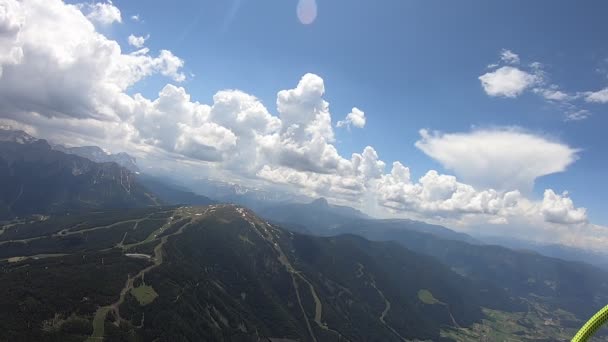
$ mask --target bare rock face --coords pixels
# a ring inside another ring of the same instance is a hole
[[[136,181],[135,173],[115,163],[97,163],[82,157],[53,150],[45,140],[34,140],[28,143],[22,143],[22,141],[31,141],[24,136],[16,136],[16,140],[0,141],[0,213],[0,219],[23,216],[89,208],[125,208],[146,206],[159,204],[154,195],[149,194],[147,190]]]
[[[99,147],[95,146],[70,147],[66,147],[62,145],[54,145],[53,149],[69,154],[77,155],[98,163],[106,163],[113,162],[133,172],[140,172],[135,158],[124,152],[122,152],[115,154],[108,153]]]

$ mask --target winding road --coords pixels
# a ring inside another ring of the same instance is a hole
[[[127,295],[133,288],[135,279],[141,277],[143,278],[146,273],[162,265],[163,261],[163,248],[170,237],[182,234],[185,228],[186,228],[192,224],[194,220],[191,221],[183,225],[180,229],[173,233],[162,237],[159,242],[154,248],[154,256],[149,260],[153,261],[153,264],[139,271],[136,275],[132,277],[129,275],[125,284],[120,293],[119,298],[117,301],[107,306],[100,307],[96,313],[93,322],[94,330],[92,335],[87,340],[87,342],[98,341],[102,341],[104,334],[104,323],[108,313],[113,312],[117,321],[113,323],[118,326],[122,320],[120,313],[120,306],[124,301]],[[157,231],[161,231],[172,224],[172,217]],[[180,211],[183,216],[184,213],[183,208],[180,208],[175,211]],[[206,214],[211,207],[205,209],[202,214]],[[124,246],[123,249],[127,249],[131,246]]]
[[[380,322],[388,329],[403,341],[409,341],[401,335],[391,326],[385,321],[387,315],[391,308],[391,304],[384,294],[377,286],[374,277],[370,275],[370,281],[371,285],[378,293],[385,303],[385,307],[380,316],[379,317]],[[364,271],[364,266],[358,262],[357,278],[361,278],[364,274],[363,269]]]

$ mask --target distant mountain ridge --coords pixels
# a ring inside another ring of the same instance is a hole
[[[401,230],[424,232],[444,239],[457,240],[475,244],[480,242],[467,234],[453,231],[445,227],[407,219],[375,219],[354,208],[329,204],[325,198],[320,198],[308,203],[295,203],[271,205],[258,211],[261,216],[290,228],[295,231],[323,236],[332,236],[341,233],[351,233],[361,235],[367,230],[381,230],[389,233],[393,231],[397,232]]]
[[[246,185],[223,181],[208,179],[180,180],[173,178],[176,176],[172,175],[165,178],[171,178],[173,183],[182,185],[183,187],[187,188],[196,193],[201,194],[222,203],[233,203],[245,206],[257,212],[259,212],[266,207],[285,203],[299,202],[308,198],[303,196],[288,192],[276,190],[267,190],[251,185]]]
[[[461,241],[472,244],[481,244],[482,242],[467,234],[455,231],[445,227],[414,220],[406,219],[380,219],[378,220],[361,220],[354,222],[344,223],[337,227],[334,232],[327,232],[324,234],[335,234],[340,232],[347,233],[353,233],[363,235],[370,231],[382,232],[389,236],[393,233],[397,233],[401,231],[416,232],[428,234],[441,239]]]
[[[0,203],[0,218],[5,219],[17,216],[26,216],[32,214],[44,214],[74,209],[95,208],[125,208],[158,205],[160,201],[137,182],[134,173],[114,163],[96,163],[86,158],[68,154],[54,150],[45,140],[34,140],[26,139],[26,143],[7,141],[0,141]]]
[[[325,198],[319,198],[309,203],[290,203],[271,205],[262,208],[258,211],[261,216],[280,224],[288,225],[292,228],[301,232],[315,232],[319,229],[325,229],[330,230],[337,227],[346,222],[371,219],[371,217],[356,209],[350,207],[334,205],[329,204]]]
[[[68,154],[77,155],[97,163],[102,163],[113,162],[126,168],[133,172],[138,172],[140,171],[135,158],[125,152],[121,152],[114,154],[108,153],[98,146],[67,147],[63,145],[48,142],[52,149]],[[0,126],[0,141],[7,142],[12,142],[22,144],[29,144],[41,140],[21,130],[13,130],[9,128]]]
[[[478,239],[487,243],[499,245],[518,250],[525,250],[551,257],[560,259],[584,262],[601,268],[608,271],[608,249],[603,254],[595,251],[589,251],[584,249],[555,244],[545,244],[506,237],[479,235]]]
[[[137,174],[137,180],[148,189],[158,195],[162,200],[168,204],[175,205],[187,204],[188,205],[208,205],[218,203],[214,200],[210,199],[210,198],[190,191],[174,184],[169,180],[144,174]]]
[[[113,154],[105,152],[104,150],[97,146],[67,147],[60,145],[54,145],[53,149],[69,154],[77,155],[91,160],[98,163],[114,162],[130,170],[130,171],[138,173],[140,171],[135,158],[124,152]]]
[[[300,212],[287,210],[283,207],[277,207],[271,211],[266,211],[265,217],[271,220],[280,219],[286,228],[299,232],[328,237],[352,234],[374,241],[395,242],[415,252],[433,257],[465,277],[481,282],[491,288],[504,289],[512,298],[522,298],[526,301],[542,299],[543,304],[555,309],[561,308],[573,313],[580,319],[589,316],[608,302],[608,273],[598,268],[582,263],[552,258],[534,252],[514,250],[496,245],[488,245],[466,234],[455,232],[444,227],[410,220],[398,219],[378,220],[347,218],[337,215],[330,216],[332,220],[319,220],[325,211],[323,202],[298,205]],[[483,299],[482,293],[478,299]]]
[[[21,130],[17,130],[5,129],[0,126],[0,141],[7,142],[11,142],[23,144],[30,143],[37,141],[38,139],[33,137],[27,133]]]
[[[157,178],[140,174],[135,159],[126,153],[109,154],[98,146],[68,147],[60,145],[53,145],[44,140],[36,138],[23,131],[0,129],[0,161],[6,161],[6,175],[1,181],[6,182],[7,186],[0,190],[0,219],[33,214],[54,213],[69,210],[143,207],[162,204],[208,205],[216,202],[207,197],[199,195]],[[28,191],[39,190],[43,192],[38,197],[33,193],[28,198]],[[28,207],[26,201],[37,204]],[[95,191],[99,191],[99,195],[96,199]],[[39,186],[35,190],[33,184]],[[23,167],[23,171],[16,170]],[[105,188],[100,184],[106,184]]]

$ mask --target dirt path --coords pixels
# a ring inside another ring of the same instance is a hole
[[[123,236],[122,241],[115,246],[118,248],[123,248],[124,246],[124,242],[129,232],[127,230]],[[139,223],[145,219],[150,217],[150,215],[145,218],[136,220],[134,226],[132,227],[132,231],[133,231],[137,230]]]
[[[248,216],[246,212],[243,208],[237,208],[237,210],[241,215],[251,226],[258,235],[277,251],[278,255],[278,260],[285,268],[291,277],[293,286],[298,302],[301,311],[309,333],[313,341],[317,342],[317,338],[313,331],[309,320],[302,303],[300,291],[295,276],[297,272],[289,261],[281,248],[275,240],[268,228],[273,229],[269,225],[267,226],[258,227]]]
[[[25,260],[32,259],[40,259],[58,257],[62,257],[70,254],[58,253],[48,253],[46,254],[40,254],[28,256],[17,256],[6,258],[0,259],[0,261],[7,261],[10,263],[20,262]]]
[[[266,222],[262,222],[262,224],[257,225],[249,218],[245,209],[241,208],[237,208],[237,210],[245,220],[249,222],[253,229],[268,243],[277,251],[279,261],[286,269],[291,276],[293,285],[301,312],[302,312],[307,328],[313,341],[317,341],[316,337],[302,303],[300,289],[296,281],[296,277],[308,285],[312,297],[315,303],[315,310],[314,321],[318,327],[324,330],[332,332],[338,335],[339,339],[349,341],[341,333],[328,327],[326,323],[322,322],[322,316],[323,308],[322,303],[313,284],[304,277],[301,272],[296,269],[290,262],[272,233],[273,227]]]
[[[115,325],[119,325],[122,320],[120,313],[120,305],[123,304],[127,294],[132,290],[135,279],[142,277],[148,272],[163,264],[163,247],[167,242],[170,237],[182,234],[185,228],[191,225],[193,221],[191,221],[172,234],[161,237],[159,242],[154,249],[154,256],[150,259],[154,263],[141,270],[134,277],[128,276],[127,280],[119,295],[119,299],[115,302],[107,306],[101,307],[96,312],[93,322],[94,330],[92,335],[87,340],[87,342],[96,341],[102,341],[104,334],[104,323],[108,313],[113,312],[116,318]],[[207,207],[203,213],[207,213]]]
[[[385,321],[387,315],[391,308],[391,304],[384,294],[377,286],[374,277],[370,275],[370,281],[371,285],[378,293],[385,303],[385,307],[380,316],[379,315],[379,319],[384,326],[403,341],[409,341],[401,335],[391,326]],[[356,276],[359,278],[364,275],[363,271],[364,267],[362,264],[358,263],[358,268]]]
[[[7,212],[11,212],[12,208],[15,204],[21,197],[23,195],[24,185],[25,184],[21,184],[19,193],[18,194],[16,198],[9,204]]]
[[[28,217],[29,221],[26,219],[16,219],[9,221],[8,222],[4,221],[0,224],[0,234],[4,233],[5,230],[12,227],[19,225],[31,224],[34,223],[38,222],[43,221],[49,218],[49,216],[45,216],[41,215],[33,219]]]
[[[307,328],[311,337],[313,341],[317,341],[316,337],[313,331],[302,303],[301,296],[300,297],[299,287],[295,278],[291,272],[290,274],[292,279],[292,283],[296,293],[296,295],[300,309],[304,318]]]
[[[44,239],[51,237],[64,237],[73,235],[82,234],[93,231],[104,229],[108,229],[112,228],[121,224],[133,222],[136,224],[150,217],[150,215],[146,216],[147,217],[137,219],[127,220],[117,222],[107,225],[94,227],[86,229],[75,231],[70,231],[69,229],[74,227],[67,228],[60,231],[52,234],[23,239],[2,241],[0,242],[0,246],[4,244],[11,243],[25,243],[37,240]]]
[[[133,222],[134,223],[133,230],[137,228],[137,227],[140,222],[150,218],[154,214],[149,214],[144,217],[136,219],[126,220],[113,223],[108,225],[95,227],[90,228],[76,231],[70,231],[67,229],[62,230],[52,235],[54,237],[61,237],[80,234],[93,231],[112,228],[121,224]]]
[[[462,327],[457,323],[457,322],[452,314],[452,313],[448,305],[446,304],[445,303],[446,309],[447,309],[451,320],[455,327],[460,328]]]

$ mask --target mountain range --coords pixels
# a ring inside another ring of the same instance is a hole
[[[374,219],[355,209],[331,204],[323,197],[308,203],[285,202],[289,196],[217,184],[219,202],[194,192],[167,179],[134,172],[114,162],[94,162],[101,149],[74,149],[93,153],[88,158],[60,151],[50,144],[19,131],[0,133],[0,218],[7,221],[0,226],[0,278],[4,291],[0,292],[0,341],[197,341],[201,340],[242,341],[568,341],[585,319],[608,302],[608,272],[585,263],[549,257],[526,250],[504,248],[441,226],[405,219]],[[220,204],[230,198],[253,203],[260,216],[242,205]],[[608,341],[608,334],[600,332],[597,340]]]
[[[288,228],[296,227],[297,232],[303,227],[306,232],[320,236],[338,236],[346,234],[354,234],[373,241],[390,241],[395,242],[410,250],[433,257],[465,277],[475,279],[491,287],[504,289],[510,297],[534,300],[542,299],[543,303],[555,309],[561,308],[574,313],[582,319],[592,314],[608,302],[608,274],[603,270],[580,262],[570,261],[544,256],[538,253],[524,250],[515,250],[495,245],[484,244],[465,234],[455,232],[443,227],[410,220],[376,220],[347,218],[340,225],[337,220],[325,225],[317,218],[332,208],[326,206],[320,209],[316,205],[317,201],[310,204],[292,205],[291,211],[306,213],[305,215],[292,215],[283,211],[267,211],[267,213],[282,213],[278,215],[266,215],[269,220],[279,220]]]
[[[71,147],[66,147],[62,145],[54,145],[53,149],[69,154],[77,155],[98,163],[104,163],[113,162],[135,173],[139,173],[140,171],[135,158],[124,152],[120,152],[116,154],[107,153],[99,147],[95,146]]]
[[[133,172],[137,173],[140,171],[135,158],[124,152],[122,152],[115,154],[108,153],[99,147],[97,146],[79,146],[69,147],[59,144],[53,144],[49,143],[54,150],[69,154],[77,155],[97,163],[109,163],[113,162],[128,169]],[[21,130],[3,129],[5,128],[0,127],[0,141],[17,143],[22,144],[28,144],[37,141],[38,139]]]
[[[126,153],[108,154],[98,147],[83,147],[65,148],[52,145],[45,140],[35,138],[22,131],[0,130],[0,185],[3,189],[0,193],[0,220],[4,220],[36,214],[44,215],[54,213],[100,209],[145,207],[150,206],[187,204],[204,205],[214,203],[211,199],[150,176],[132,170],[138,170],[135,160]]]
[[[160,204],[158,200],[135,180],[135,174],[115,163],[97,163],[85,158],[56,151],[43,139],[24,144],[4,141],[0,141],[0,189],[0,219],[7,219],[17,216],[25,216],[33,214],[46,214],[74,209],[119,208],[141,207]]]
[[[196,208],[108,211],[98,215],[53,217],[48,220],[6,228],[0,239],[0,258],[4,258],[0,280],[8,291],[0,294],[2,309],[0,339],[13,341],[54,339],[69,340],[98,335],[129,340],[135,336],[144,340],[227,340],[254,341],[264,338],[329,341],[399,341],[405,339],[441,340],[442,329],[469,326],[483,317],[479,292],[493,291],[452,271],[432,258],[411,252],[394,243],[371,242],[353,235],[325,238],[296,234],[267,223],[245,208],[229,205]],[[505,304],[482,303],[499,309]],[[505,297],[506,305],[511,305],[510,299]]]

